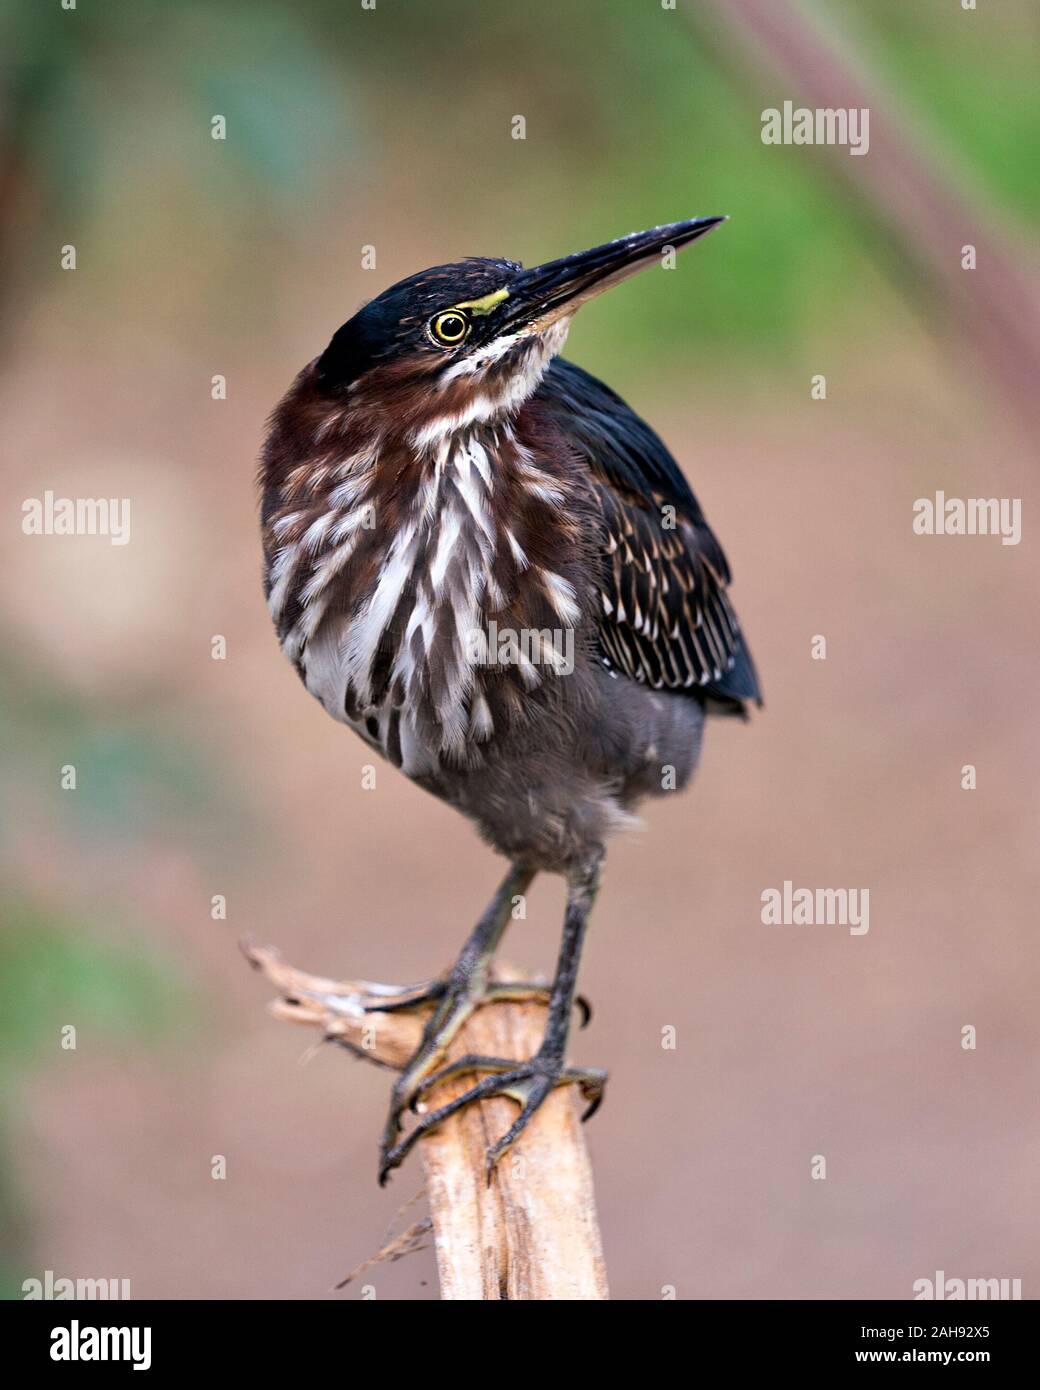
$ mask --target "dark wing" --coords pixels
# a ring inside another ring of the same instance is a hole
[[[611,667],[653,688],[699,693],[732,709],[745,700],[761,700],[756,672],[727,593],[730,576],[726,559],[679,467],[657,435],[608,387],[574,365],[556,358],[546,373],[535,397],[590,468],[608,539],[601,574],[601,614],[597,630],[603,655]]]

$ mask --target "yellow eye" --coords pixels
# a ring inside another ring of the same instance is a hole
[[[470,330],[469,320],[460,312],[453,309],[438,314],[430,321],[429,330],[435,341],[446,346],[454,346],[464,341]]]

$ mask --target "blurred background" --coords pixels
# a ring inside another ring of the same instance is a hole
[[[476,253],[536,262],[668,219],[724,212],[733,220],[669,272],[642,275],[582,311],[566,351],[650,419],[680,460],[726,549],[767,702],[750,724],[713,723],[694,791],[647,808],[644,829],[613,845],[580,983],[598,1010],[574,1055],[611,1069],[609,1100],[589,1129],[612,1292],[619,1298],[909,1297],[919,1277],[1021,1277],[1026,1298],[1040,1289],[1036,910],[1038,782],[1035,267],[1038,18],[1028,0],[966,11],[954,3],[621,0],[343,4],[340,0],[114,0],[72,9],[24,2],[4,9],[0,132],[4,595],[0,1124],[1,1285],[13,1297],[30,1276],[129,1278],[135,1298],[359,1298],[329,1287],[372,1252],[421,1177],[414,1162],[382,1193],[374,1181],[388,1077],[277,1023],[235,943],[248,933],[314,973],[407,982],[450,962],[501,873],[467,824],[387,768],[362,792],[366,749],[307,696],[279,652],[262,603],[253,475],[266,415],[292,378],[366,298],[419,267]],[[913,535],[912,503],[940,488],[950,496],[1022,498],[1023,542]],[[783,883],[870,889],[870,931],[761,925],[760,894]],[[870,153],[761,143],[762,109],[870,105]],[[55,496],[131,498],[131,542],[22,534],[22,501]],[[557,948],[563,888],[544,879],[507,943],[511,960],[548,972]],[[365,1274],[382,1299],[438,1296],[429,1250]],[[827,1181],[809,1179],[815,1154],[827,1156]]]

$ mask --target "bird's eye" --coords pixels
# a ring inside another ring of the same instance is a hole
[[[436,342],[446,346],[455,346],[462,342],[468,335],[470,328],[469,320],[460,312],[452,310],[437,314],[430,322],[429,331]]]

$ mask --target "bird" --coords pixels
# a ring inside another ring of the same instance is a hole
[[[647,266],[674,266],[674,254],[727,220],[713,215],[664,224],[530,268],[509,259],[472,257],[412,274],[365,303],[297,376],[269,419],[258,471],[265,596],[280,646],[311,695],[393,767],[464,815],[510,867],[451,969],[433,981],[388,993],[378,1008],[421,1011],[426,1019],[418,1049],[397,1077],[379,1149],[381,1186],[423,1135],[478,1099],[505,1095],[520,1107],[512,1125],[486,1152],[488,1179],[555,1086],[575,1085],[592,1115],[604,1096],[605,1070],[568,1065],[566,1051],[573,1011],[589,1009],[576,991],[579,962],[609,838],[633,824],[641,800],[686,787],[698,761],[707,714],[740,715],[761,701],[758,676],[730,598],[728,562],[678,464],[656,433],[611,388],[560,356],[571,320],[580,306]],[[567,900],[552,986],[494,981],[493,956],[532,880],[541,872],[563,876]],[[474,1009],[503,998],[538,999],[547,1006],[543,1042],[527,1060],[469,1055],[444,1065],[449,1046]],[[470,1078],[458,1099],[430,1108],[441,1081]]]

